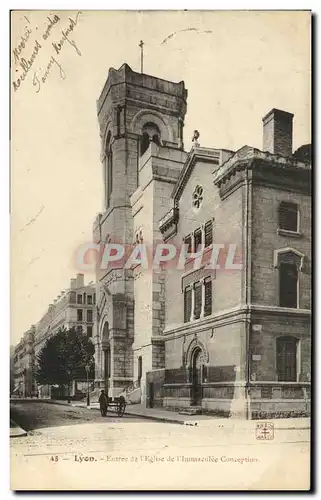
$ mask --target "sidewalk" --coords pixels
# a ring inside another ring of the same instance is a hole
[[[211,426],[219,428],[230,429],[236,428],[245,430],[253,427],[253,424],[257,422],[262,422],[266,420],[245,420],[230,418],[217,418],[213,416],[205,415],[182,415],[178,413],[156,408],[152,409],[148,408],[141,404],[126,405],[125,415],[130,415],[162,422],[177,423],[177,424],[203,427],[207,427]],[[298,429],[305,430],[310,429],[310,418],[290,418],[286,419],[268,419],[268,421],[274,424],[275,429],[290,430]],[[99,410],[99,403],[92,403],[89,408]],[[86,407],[86,403],[72,403],[72,406]],[[115,412],[115,408],[108,408],[108,412]]]
[[[207,415],[182,415],[176,412],[155,408],[147,408],[141,404],[128,404],[125,411],[125,415],[134,416],[162,422],[174,423],[184,425],[203,427],[208,427],[224,429],[230,430],[228,431],[253,429],[253,426],[258,422],[268,422],[273,423],[276,430],[310,430],[310,418],[296,418],[278,419],[256,420],[245,420],[233,418],[223,418]],[[57,404],[75,407],[87,408],[86,402],[73,402],[69,403],[65,401],[46,399],[34,399],[34,401],[50,404]],[[99,410],[99,402],[92,402],[89,409]],[[108,408],[108,413],[116,413],[115,408]]]

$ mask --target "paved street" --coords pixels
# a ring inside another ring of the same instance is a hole
[[[27,431],[50,427],[55,427],[63,425],[71,425],[89,422],[102,422],[103,420],[98,410],[89,410],[86,408],[73,407],[62,404],[53,404],[44,402],[28,401],[19,402],[18,400],[11,404],[11,418],[24,429]],[[107,417],[108,420],[113,422],[121,420],[113,413],[109,413]],[[123,418],[129,421],[137,421],[138,417],[131,417],[124,415]]]
[[[249,489],[280,488],[303,489],[308,487],[309,455],[309,429],[277,430],[273,440],[260,442],[255,439],[255,424],[247,431],[237,432],[208,427],[192,427],[169,423],[163,423],[131,417],[120,418],[111,416],[103,420],[98,411],[44,403],[14,403],[15,408],[13,412],[20,425],[27,425],[28,435],[24,437],[10,438],[13,489],[132,489],[175,489],[179,488],[200,489]]]

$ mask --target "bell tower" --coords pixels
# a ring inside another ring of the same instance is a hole
[[[139,185],[140,158],[152,142],[160,146],[183,151],[183,131],[187,93],[184,82],[175,83],[144,74],[135,72],[125,63],[117,70],[111,68],[106,82],[97,103],[97,110],[101,141],[101,156],[104,190],[103,209],[94,222],[93,233],[95,243],[104,243],[113,242],[131,246],[134,241],[132,207],[129,199]],[[108,388],[109,396],[115,396],[133,381],[132,345],[134,338],[134,292],[132,269],[124,269],[121,264],[110,269],[97,269],[96,275],[97,297],[97,325],[95,334],[96,387]]]

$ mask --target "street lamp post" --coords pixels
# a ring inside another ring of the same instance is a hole
[[[91,406],[90,405],[90,401],[89,388],[89,375],[90,365],[88,364],[86,364],[85,367],[87,378],[87,407]]]
[[[70,389],[70,377],[71,373],[70,370],[67,370],[68,380],[68,384],[67,388],[68,390],[68,400],[67,400],[69,404],[71,402]]]

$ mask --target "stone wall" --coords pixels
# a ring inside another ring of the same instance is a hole
[[[261,304],[275,306],[279,306],[278,287],[278,272],[274,265],[274,250],[291,247],[306,255],[304,268],[299,274],[300,289],[299,294],[299,309],[310,309],[311,305],[311,200],[310,196],[298,193],[290,192],[266,186],[254,186],[252,201],[252,247],[251,251],[252,257],[252,283],[251,302],[255,304]],[[281,201],[288,201],[298,204],[300,213],[300,235],[278,234],[278,210]]]

